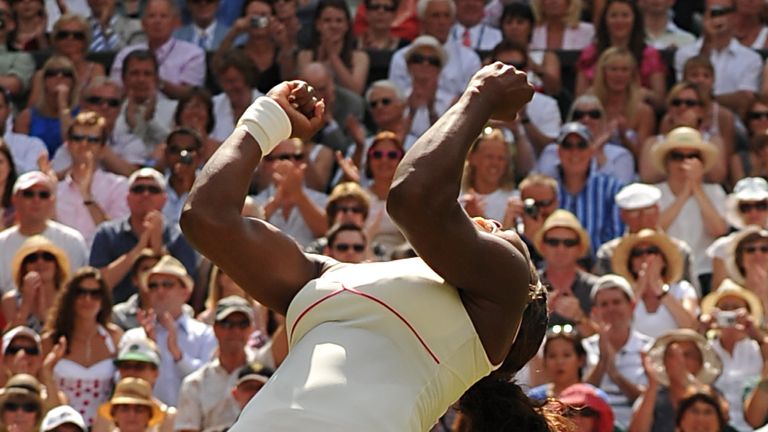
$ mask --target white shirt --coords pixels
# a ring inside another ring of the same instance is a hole
[[[502,189],[500,188],[488,194],[476,194],[479,198],[484,211],[484,217],[492,219],[503,223],[504,217],[506,213],[507,205],[510,198],[520,196],[519,191],[511,189]],[[462,202],[462,206],[466,203]]]
[[[144,146],[146,150],[145,156],[149,157],[155,145],[159,144],[172,129],[174,125],[174,115],[177,105],[177,101],[170,100],[159,94],[158,95],[153,118],[141,125],[137,125],[132,131],[126,120],[126,113],[127,101],[123,103],[120,114],[116,121],[113,136],[117,136],[130,135],[135,136],[144,141]]]
[[[737,342],[734,347],[732,357],[721,345],[719,339],[709,340],[710,344],[719,356],[723,363],[722,373],[713,385],[720,391],[729,403],[730,424],[741,432],[754,429],[746,424],[743,413],[743,400],[745,386],[760,377],[763,363],[763,359],[759,345],[752,339],[746,338]]]
[[[480,23],[468,29],[469,31],[470,46],[468,48],[481,51],[492,51],[503,38],[501,31],[484,23]],[[450,39],[460,44],[464,45],[464,32],[468,28],[456,22],[451,30]]]
[[[114,153],[127,162],[136,165],[143,165],[151,149],[148,149],[139,138],[130,133],[124,133],[117,135],[113,132],[109,138],[108,143]],[[52,161],[53,169],[57,172],[61,172],[70,168],[72,162],[70,154],[66,145],[61,145],[56,151]]]
[[[307,246],[316,238],[303,218],[297,206],[293,206],[287,218],[281,208],[277,209],[267,221],[274,225],[284,233],[290,236],[303,247]],[[301,186],[304,192],[315,205],[323,209],[325,208],[327,198],[326,194]],[[276,192],[274,185],[270,184],[268,188],[264,190],[255,197],[256,203],[263,207]]]
[[[563,35],[562,50],[581,50],[588,46],[592,42],[595,35],[595,28],[591,23],[579,22],[576,27],[567,26]],[[544,25],[534,27],[529,48],[532,49],[547,49],[547,27]]]
[[[667,24],[663,32],[657,36],[652,36],[650,33],[646,32],[646,42],[650,45],[659,50],[678,47],[682,47],[693,43],[696,39],[694,35],[678,27],[672,19],[668,19]]]
[[[413,116],[411,123],[411,128],[408,133],[414,136],[420,136],[426,132],[432,125],[429,113],[429,109],[425,106],[421,106],[416,111]],[[435,97],[434,110],[437,119],[438,118],[443,115],[453,103],[454,97],[438,87]],[[410,108],[407,108],[406,116],[410,115]]]
[[[561,128],[562,121],[558,105],[557,100],[550,96],[539,92],[535,92],[531,100],[526,106],[526,113],[531,122],[545,135],[552,138],[554,140],[558,135]]]
[[[593,157],[591,161],[590,172],[595,172],[610,175],[620,180],[624,183],[631,183],[636,177],[634,159],[631,153],[624,147],[608,143],[603,146],[603,151],[606,157],[606,161],[602,166],[598,166],[597,158]],[[551,143],[544,148],[537,162],[535,172],[541,173],[554,178],[559,178],[560,174],[558,169],[560,162],[557,143]]]
[[[236,122],[234,116],[230,99],[225,93],[221,93],[213,97],[213,110],[215,114],[215,121],[213,130],[210,135],[213,138],[219,141],[225,140],[233,132]],[[252,101],[264,94],[257,89],[253,89],[251,99]]]
[[[42,154],[48,155],[48,151],[43,141],[36,137],[29,136],[24,134],[19,134],[12,132],[10,128],[6,128],[6,132],[3,137],[10,150],[16,170],[18,175],[31,171],[38,170],[37,161],[38,157]]]
[[[726,48],[720,51],[712,50],[709,56],[715,70],[715,79],[713,91],[717,95],[732,93],[744,90],[752,92],[758,92],[763,63],[762,57],[753,50],[742,45],[734,37]],[[681,47],[676,51],[674,59],[675,68],[678,82],[682,80],[683,70],[686,61],[700,52],[703,42],[701,38],[694,43]]]
[[[634,310],[634,319],[633,326],[635,330],[644,334],[652,338],[657,338],[667,331],[676,329],[680,327],[667,307],[662,302],[656,312],[651,313],[646,309],[645,302],[639,299]],[[681,302],[686,299],[691,300],[698,300],[698,295],[696,289],[687,281],[683,280],[670,285],[668,294]],[[696,310],[694,315],[698,316],[698,310]]]

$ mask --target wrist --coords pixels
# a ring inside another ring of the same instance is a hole
[[[262,152],[262,157],[270,153],[281,141],[290,137],[292,129],[290,120],[288,116],[281,106],[273,99],[269,97],[263,96],[258,98],[248,107],[239,120],[236,127],[244,130],[250,134],[256,141]]]

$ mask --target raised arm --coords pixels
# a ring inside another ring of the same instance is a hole
[[[284,82],[272,89],[265,98],[260,98],[246,111],[234,132],[213,155],[194,184],[183,210],[180,222],[183,232],[194,247],[221,268],[259,302],[284,315],[294,295],[305,283],[319,275],[321,262],[305,255],[294,241],[266,222],[242,217],[241,212],[251,176],[263,156],[289,135],[306,139],[320,128],[324,103],[313,98],[313,90],[302,81]]]

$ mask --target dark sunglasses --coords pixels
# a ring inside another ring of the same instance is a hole
[[[365,245],[360,243],[351,244],[347,243],[337,243],[332,247],[336,250],[340,252],[346,252],[352,249],[356,252],[360,253],[365,250]]]
[[[277,160],[283,161],[292,160],[298,162],[304,160],[304,153],[293,153],[295,154],[287,153],[277,155],[268,155],[263,158],[268,162],[271,162]]]
[[[32,402],[16,403],[18,402],[5,402],[2,407],[3,411],[7,411],[14,412],[18,411],[20,409],[27,413],[31,413],[36,412],[40,410],[40,405],[36,403]]]
[[[50,191],[40,190],[41,191],[29,190],[21,190],[21,196],[28,199],[31,199],[37,196],[39,198],[43,200],[47,200],[47,199],[51,198],[52,194]]]
[[[657,255],[661,253],[660,247],[655,246],[649,246],[645,248],[636,248],[631,250],[630,254],[631,258],[635,258],[642,257],[648,255]]]
[[[69,141],[77,142],[81,142],[86,141],[90,144],[102,144],[102,136],[97,136],[77,134],[71,134],[69,137]]]
[[[24,263],[33,263],[37,262],[42,259],[43,261],[50,262],[56,262],[56,258],[55,255],[49,252],[36,252],[38,253],[33,253],[26,256],[23,258]]]
[[[709,15],[713,18],[727,15],[735,11],[735,8],[729,7],[716,7],[718,8],[713,8],[709,10]]]
[[[247,328],[251,325],[249,320],[221,320],[214,323],[224,329],[232,329],[236,328],[242,330]]]
[[[156,367],[152,363],[137,361],[122,361],[117,363],[117,368],[120,369],[130,370],[137,371],[143,371],[151,368],[156,370]]]
[[[557,247],[561,245],[565,246],[567,248],[577,247],[580,243],[579,239],[566,239],[551,237],[546,237],[543,239],[543,243],[549,246],[553,247]]]
[[[440,58],[435,56],[428,56],[417,53],[412,55],[407,61],[408,64],[428,64],[435,67],[441,67],[442,64]]]
[[[745,246],[743,249],[743,253],[748,254],[753,254],[758,252],[758,251],[764,254],[768,254],[768,245],[763,245],[759,246],[755,245],[748,245],[750,246]]]
[[[39,355],[40,353],[38,347],[34,346],[30,347],[20,346],[14,346],[12,345],[7,347],[5,351],[5,355],[16,355],[20,351],[24,351],[28,355]]]
[[[147,192],[154,195],[162,193],[162,189],[158,186],[154,185],[133,185],[129,191],[134,194],[143,194]]]
[[[78,31],[61,30],[55,33],[54,38],[57,40],[74,39],[80,41],[86,41],[86,36],[85,32]]]
[[[670,102],[671,105],[675,107],[679,107],[683,105],[684,105],[690,108],[700,106],[701,102],[697,100],[691,99],[674,98]]]
[[[364,210],[362,207],[348,206],[350,207],[344,206],[340,206],[336,208],[336,212],[339,213],[346,213],[363,214]]]
[[[515,68],[517,70],[524,70],[527,68],[527,64],[522,62],[502,62],[504,63]]]
[[[673,161],[679,162],[688,159],[697,159],[701,160],[702,158],[701,153],[697,152],[691,153],[684,153],[676,151],[669,152],[669,159]]]
[[[382,4],[372,3],[366,5],[366,9],[370,11],[380,11],[393,12],[397,9],[394,5],[390,5]]]
[[[165,289],[169,289],[174,287],[176,286],[176,282],[169,280],[162,280],[164,281],[156,282],[148,282],[147,286],[149,290],[155,290],[161,287]]]
[[[120,99],[116,98],[111,98],[95,96],[90,96],[85,98],[85,101],[87,104],[100,106],[105,103],[110,107],[114,108],[119,107],[121,103]]]
[[[573,110],[572,120],[577,121],[585,117],[588,117],[596,120],[602,118],[602,112],[597,109],[591,110]]]
[[[768,119],[768,111],[749,111],[747,115],[748,120],[764,120]]]
[[[402,156],[402,152],[395,150],[391,150],[386,152],[378,150],[371,151],[371,159],[382,160],[385,156],[391,160],[399,160]]]
[[[574,149],[576,148],[580,150],[584,150],[588,148],[590,143],[585,140],[579,140],[579,141],[575,143],[567,141],[563,141],[560,145],[563,149],[568,150]]]
[[[44,78],[59,77],[74,78],[74,71],[70,69],[62,68],[52,68],[44,71]]]
[[[92,299],[102,299],[102,293],[100,289],[90,289],[78,286],[73,289],[75,296],[80,297],[89,297]]]
[[[738,205],[739,211],[742,213],[748,213],[753,210],[765,211],[768,210],[768,201],[762,201],[758,202],[740,202]]]
[[[562,414],[566,417],[586,417],[599,418],[599,413],[595,410],[588,407],[578,409],[576,408],[569,408]]]
[[[385,97],[378,100],[373,100],[369,102],[369,107],[372,109],[376,109],[379,105],[384,106],[388,106],[394,101],[390,98]]]

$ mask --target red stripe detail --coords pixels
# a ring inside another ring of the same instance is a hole
[[[393,308],[381,300],[369,294],[353,289],[343,287],[331,293],[330,293],[314,302],[303,311],[296,319],[291,328],[290,335],[291,340],[296,327],[299,322],[309,311],[323,302],[345,291],[358,295],[375,302],[381,305],[400,319],[409,329],[413,333],[420,343],[437,364],[440,364],[440,361],[436,354],[432,351],[421,336],[409,322],[409,321]]]

